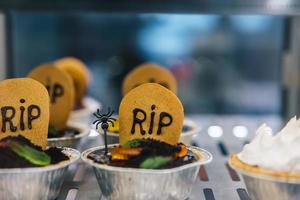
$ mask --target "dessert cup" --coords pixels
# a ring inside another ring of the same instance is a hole
[[[103,153],[105,147],[96,147],[84,151],[81,156],[82,160],[93,167],[100,189],[103,195],[109,200],[127,199],[134,200],[167,200],[176,199],[180,200],[188,198],[196,180],[200,166],[209,163],[212,159],[212,155],[205,150],[195,147],[188,147],[189,150],[193,152],[197,160],[195,162],[169,169],[143,169],[119,167],[110,166],[103,164],[96,163],[87,156],[92,153],[95,154]],[[109,145],[110,148],[116,145]]]
[[[300,175],[290,175],[286,173],[283,173],[266,170],[258,167],[253,167],[242,162],[237,160],[238,158],[233,156],[229,162],[230,166],[238,172],[242,177],[246,186],[249,195],[252,200],[270,199],[275,200],[300,200]]]
[[[182,132],[180,138],[180,142],[184,143],[185,145],[189,145],[193,137],[197,135],[200,131],[200,129],[194,121],[190,119],[186,118],[185,119],[183,125],[187,127],[189,129],[186,131]],[[107,140],[108,144],[118,144],[119,142],[119,133],[107,132]],[[97,131],[102,135],[102,136],[104,140],[104,134],[101,128]]]
[[[0,195],[1,199],[12,200],[31,200],[35,199],[42,200],[52,200],[56,199],[59,193],[66,174],[68,166],[77,161],[80,157],[80,153],[76,150],[69,148],[63,148],[62,152],[69,157],[69,160],[43,167],[19,168],[14,168],[0,169]]]
[[[48,138],[48,145],[52,147],[68,147],[75,148],[79,147],[80,142],[89,134],[89,129],[85,126],[82,124],[74,122],[69,122],[67,126],[74,129],[78,130],[79,134],[72,136],[66,136],[54,138]]]
[[[90,97],[85,97],[82,102],[83,102],[83,108],[75,110],[72,111],[69,118],[69,122],[72,122],[81,123],[87,126],[89,126],[91,119],[92,114],[98,109],[101,108],[101,104],[97,101],[94,99]]]

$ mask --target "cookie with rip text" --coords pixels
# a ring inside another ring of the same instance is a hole
[[[86,94],[90,78],[89,76],[89,72],[85,64],[80,60],[76,58],[72,57],[65,57],[54,62],[55,65],[59,68],[63,70],[68,73],[71,77],[72,78],[75,90],[75,97],[74,95],[75,101],[75,106],[79,107],[82,106],[82,100]]]
[[[1,96],[0,101],[0,109],[1,113],[0,118],[0,126],[1,130],[0,139],[5,138],[9,136],[16,136],[21,135],[28,139],[33,143],[44,148],[48,147],[47,146],[48,131],[49,115],[49,100],[48,93],[45,87],[37,81],[30,78],[14,78],[0,81],[0,92]]]
[[[73,108],[74,104],[74,88],[72,80],[68,73],[60,69],[53,64],[44,64],[37,67],[30,72],[28,76],[38,81],[44,85],[48,91],[50,99],[50,121],[49,123],[51,127],[55,127],[56,129],[61,130],[65,128],[70,114]]]
[[[183,125],[184,115],[184,110],[181,102],[173,92],[157,83],[145,83],[129,91],[123,98],[119,107],[120,145],[124,144],[129,140],[141,138],[150,138],[162,141],[174,145],[178,143]]]
[[[128,74],[123,81],[122,86],[122,91],[123,95],[127,94],[130,90],[142,84],[147,83],[157,83],[167,88],[176,94],[177,94],[177,83],[175,78],[173,74],[167,69],[157,64],[151,63],[145,63],[143,64],[138,66],[130,72]]]

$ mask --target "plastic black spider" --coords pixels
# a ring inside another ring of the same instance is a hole
[[[114,128],[114,121],[116,121],[116,119],[112,117],[111,117],[114,112],[109,106],[108,108],[108,112],[104,114],[102,114],[100,113],[100,109],[97,109],[97,112],[92,114],[97,118],[97,119],[92,123],[95,124],[97,130],[98,128],[98,127],[101,123],[101,128],[102,128],[104,132],[105,146],[105,154],[106,156],[108,152],[107,141],[107,130],[109,126],[109,123],[111,123]]]
[[[105,129],[107,130],[109,126],[109,123],[111,123],[114,128],[114,121],[116,121],[116,119],[112,117],[111,117],[114,112],[114,111],[109,108],[111,107],[108,107],[108,112],[106,114],[102,114],[100,113],[100,109],[97,109],[97,112],[92,114],[98,119],[94,121],[93,124],[95,124],[97,130],[100,123],[101,125],[101,127],[104,131]]]

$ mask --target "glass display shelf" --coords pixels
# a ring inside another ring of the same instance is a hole
[[[296,15],[300,14],[300,0],[221,0],[150,0],[152,1],[144,0],[135,1],[123,0],[115,0],[111,1],[105,0],[78,0],[74,1],[70,0],[46,0],[42,1],[30,0],[6,0],[4,1],[0,1],[0,9],[4,11],[10,10],[33,11],[83,11],[118,12],[124,12],[147,13],[151,12],[166,13],[200,13],[223,14],[259,14],[282,15]]]

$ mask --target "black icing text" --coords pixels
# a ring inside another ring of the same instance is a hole
[[[25,108],[22,104],[19,108],[19,109],[12,106],[4,106],[0,108],[2,121],[1,119],[1,132],[5,133],[8,129],[12,132],[16,132],[18,129],[22,131],[26,129],[26,126],[28,129],[32,129],[32,125],[33,121],[39,118],[41,114],[41,110],[39,106],[37,105],[32,104]],[[18,117],[16,116],[17,112],[21,112],[17,120],[19,123],[14,124],[13,120]],[[21,104],[25,103],[25,99],[20,99]],[[27,123],[24,122],[26,121]]]
[[[131,130],[131,134],[135,134],[136,130],[136,126],[138,126],[139,130],[139,132],[143,135],[147,134],[145,133],[152,134],[154,131],[154,122],[157,118],[155,117],[156,115],[155,111],[154,111],[156,107],[157,106],[153,105],[151,107],[151,111],[149,119],[150,120],[149,129],[147,130],[144,129],[143,124],[147,119],[147,114],[143,109],[137,108],[133,109],[132,114],[133,114],[133,118]],[[162,129],[171,125],[173,121],[173,117],[168,113],[166,112],[162,112],[159,114],[158,121],[158,126],[156,132],[157,135],[161,135],[162,133]]]
[[[48,79],[48,84],[46,84],[46,88],[48,91],[50,97],[50,101],[52,104],[56,103],[57,98],[63,96],[64,94],[64,87],[60,84],[58,83],[50,84],[50,82]]]

